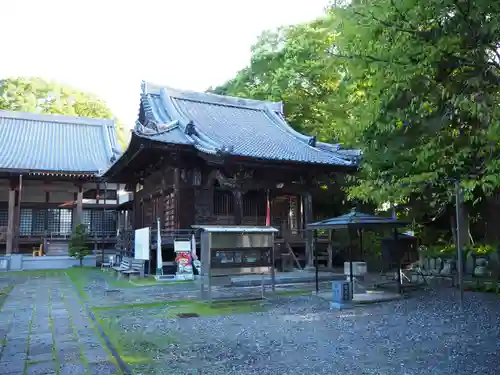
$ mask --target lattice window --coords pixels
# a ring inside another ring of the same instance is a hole
[[[50,233],[58,233],[59,231],[59,211],[56,209],[48,209],[47,212],[47,231]]]
[[[8,225],[8,209],[0,209],[0,227],[7,227]]]
[[[116,231],[116,227],[115,212],[113,211],[91,210],[88,210],[90,211],[90,232],[95,233],[103,233],[103,232],[107,233]]]
[[[33,209],[32,224],[32,233],[35,234],[42,234],[46,231],[46,227],[47,209]]]
[[[91,216],[92,210],[86,209],[83,210],[82,224],[85,225],[86,225],[88,231],[92,230],[91,229]]]
[[[103,213],[103,228],[105,232],[115,232],[116,230],[116,215],[114,211],[107,211]]]
[[[170,193],[166,194],[164,198],[164,227],[167,228],[175,228],[175,196],[174,191]]]
[[[213,205],[214,203],[213,211],[215,215],[222,216],[227,216],[234,215],[234,198],[232,192],[222,190],[214,189],[214,200]]]
[[[91,212],[91,218],[90,231],[94,233],[103,231],[103,227],[102,223],[103,223],[102,217],[103,217],[103,211],[93,210]]]
[[[254,191],[246,193],[243,197],[243,216],[248,216],[257,217],[262,216],[262,217],[266,215],[266,196],[264,192]]]
[[[19,231],[20,235],[29,235],[31,234],[32,226],[32,209],[28,208],[21,208],[20,213]]]
[[[62,234],[70,234],[72,231],[72,210],[70,209],[60,209],[59,212],[59,232]]]
[[[72,209],[47,209],[47,230],[49,233],[60,234],[70,234],[72,231]]]

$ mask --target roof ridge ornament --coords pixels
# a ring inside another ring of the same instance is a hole
[[[308,141],[308,145],[314,147],[316,147],[317,140],[316,136],[311,136],[311,137]]]
[[[223,145],[218,151],[223,154],[231,154],[233,152],[234,148],[234,146],[232,145]]]
[[[195,125],[193,121],[189,121],[186,125],[184,131],[184,133],[190,136],[192,135],[196,135],[197,133],[195,127]]]

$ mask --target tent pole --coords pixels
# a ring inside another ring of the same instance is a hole
[[[350,292],[352,297],[354,293],[354,289],[353,270],[353,260],[352,251],[353,245],[352,236],[352,232],[353,231],[349,230],[349,264],[349,272]]]
[[[315,270],[315,280],[316,292],[318,295],[319,291],[319,283],[318,264],[318,239],[317,230],[313,230],[314,240],[314,250]]]
[[[359,259],[360,261],[364,260],[364,256],[363,251],[364,251],[363,246],[363,229],[361,228],[359,229],[358,230],[359,239],[360,245],[359,243],[360,249],[360,255],[361,259]]]
[[[455,185],[456,211],[456,234],[457,260],[458,280],[460,308],[462,312],[464,308],[464,299],[463,276],[463,254],[462,233],[463,228],[461,224],[461,214],[462,216],[461,208],[461,204],[463,199],[462,192],[460,186],[460,181],[456,180]]]
[[[398,255],[397,266],[397,293],[400,294],[401,294],[401,260]],[[394,246],[397,247],[398,237],[398,233],[397,228],[394,228]]]

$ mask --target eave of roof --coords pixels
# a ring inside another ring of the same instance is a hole
[[[340,150],[340,146],[317,142],[315,138],[296,132],[284,119],[282,102],[270,102],[177,90],[158,86],[143,82],[142,88],[141,105],[146,115],[143,123],[137,122],[134,134],[139,137],[168,144],[188,145],[205,154],[247,157],[257,159],[328,165],[351,168],[355,168],[359,160],[355,150]]]
[[[0,169],[6,172],[22,172],[34,175],[76,177],[85,177],[98,175],[104,171],[120,154],[114,123],[112,119],[99,119],[58,115],[29,113],[0,110]]]

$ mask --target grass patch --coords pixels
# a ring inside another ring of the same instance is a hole
[[[154,285],[155,286],[163,286],[185,284],[191,284],[195,281],[191,280],[186,280],[164,281],[160,281],[160,282],[155,279],[154,276],[147,276],[141,279],[132,280],[132,281],[128,283],[130,288],[131,287],[150,286]]]
[[[13,285],[10,285],[0,290],[0,311],[1,311],[6,300],[8,296],[12,290],[13,289]]]
[[[210,304],[196,301],[192,301],[188,304],[178,304],[170,306],[170,308],[164,316],[170,318],[178,317],[179,314],[196,314],[200,316],[212,316],[227,315],[247,313],[258,312],[263,312],[265,310],[261,303],[253,301],[249,302],[238,302],[224,303]]]
[[[464,280],[464,289],[467,291],[483,292],[490,293],[495,293],[500,294],[500,282],[493,280],[486,280],[477,279],[473,280]]]
[[[209,316],[228,315],[240,313],[263,312],[265,309],[260,302],[253,301],[245,302],[234,302],[210,304],[198,301],[186,300],[179,301],[146,303],[142,304],[133,304],[104,307],[96,307],[91,310],[98,314],[101,312],[138,309],[160,309],[161,311],[155,314],[152,310],[153,317],[161,317],[174,318],[181,314],[196,314],[200,316]]]
[[[85,299],[87,298],[87,293],[85,289],[89,282],[91,278],[90,274],[98,270],[91,268],[80,267],[71,268],[64,271],[71,281],[75,286],[80,296]]]
[[[241,302],[209,304],[197,301],[174,301],[166,303],[155,303],[92,308],[96,319],[120,357],[131,367],[150,364],[161,359],[170,349],[171,345],[180,343],[178,337],[172,332],[157,332],[153,323],[150,329],[136,324],[127,324],[124,314],[120,314],[123,310],[143,308],[153,310],[145,312],[143,320],[147,323],[148,319],[176,318],[181,319],[178,314],[196,314],[200,316],[213,316],[266,311],[260,303],[253,302]],[[110,310],[117,313],[112,316],[105,316]],[[161,309],[159,312],[154,309]]]
[[[151,363],[160,356],[164,348],[169,345],[176,342],[174,334],[162,335],[155,332],[148,332],[138,329],[134,330],[129,327],[124,327],[121,323],[120,319],[112,318],[104,318],[96,315],[97,321],[110,341],[112,345],[124,362],[131,366]]]
[[[312,292],[312,290],[307,290],[303,289],[305,290],[298,290],[284,291],[276,292],[275,294],[279,296],[291,296],[298,295],[311,294]]]

